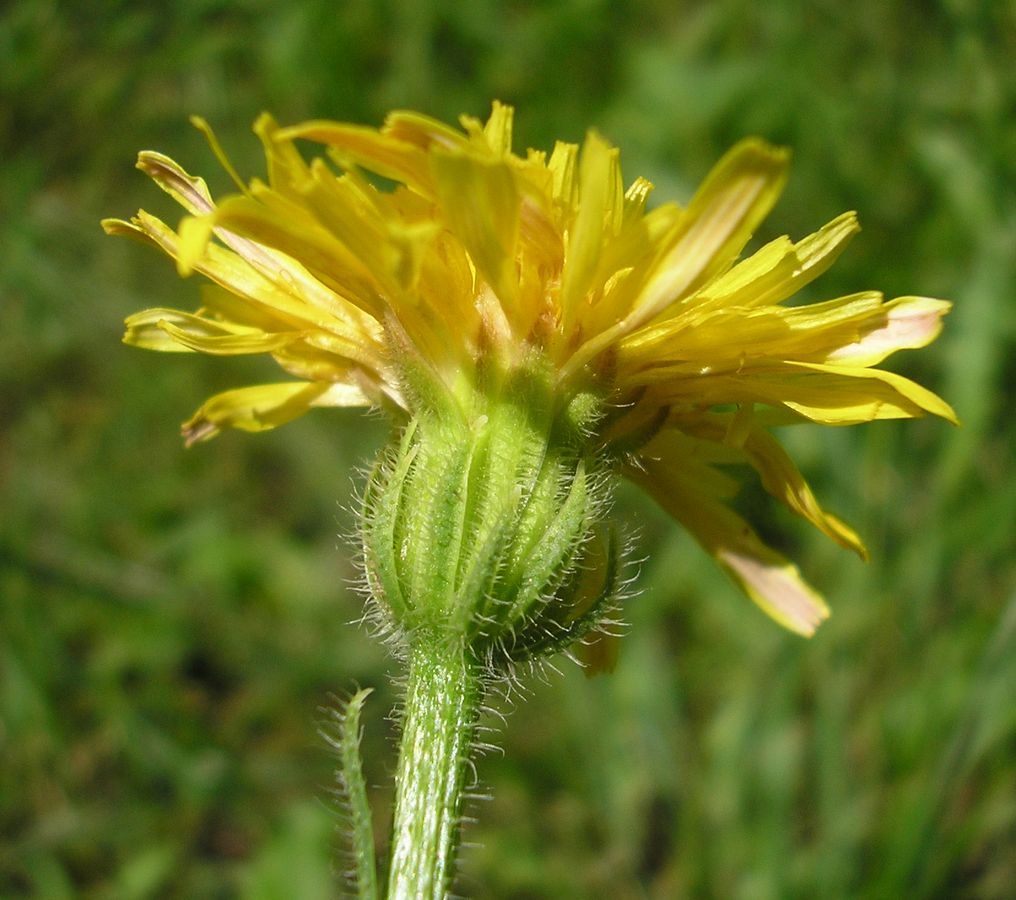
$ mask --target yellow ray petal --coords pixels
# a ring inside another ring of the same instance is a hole
[[[514,109],[495,100],[492,105],[491,114],[486,123],[467,115],[460,116],[459,122],[469,134],[475,148],[502,158],[511,152]]]
[[[168,318],[161,319],[156,325],[174,340],[185,347],[212,355],[239,355],[271,353],[299,340],[303,336],[298,332],[284,332],[270,333],[249,329],[232,331],[223,327],[221,333],[215,333],[214,324],[197,316],[181,316],[177,314],[177,324]]]
[[[651,460],[663,460],[673,468],[683,468],[694,474],[693,480],[715,497],[726,500],[733,498],[741,488],[739,480],[716,466],[745,465],[745,456],[741,448],[724,442],[724,429],[719,416],[674,420],[678,423],[674,428],[671,421],[665,422],[657,433],[637,451],[639,457]]]
[[[942,327],[941,319],[951,308],[951,304],[945,301],[920,297],[903,297],[886,304],[882,311],[883,315],[874,327],[867,323],[856,341],[838,348],[825,357],[828,362],[838,365],[861,366],[866,367],[876,365],[889,355],[901,349],[916,349],[927,345],[937,337]]]
[[[166,252],[177,259],[178,269],[183,276],[198,270],[228,287],[233,287],[205,270],[212,260],[218,269],[224,265],[220,250],[210,242],[213,234],[238,256],[228,267],[233,279],[249,284],[251,280],[272,285],[276,293],[288,297],[290,306],[294,303],[328,312],[347,324],[355,324],[362,331],[372,331],[364,310],[348,302],[311,275],[293,256],[276,250],[217,225],[218,210],[213,208],[209,214],[187,218],[182,222],[179,236],[161,222],[143,211],[139,213],[139,223],[155,237]],[[264,187],[255,180],[247,196],[232,199],[246,200],[257,209],[259,203],[249,195],[256,194],[267,204],[263,214],[269,217],[274,215],[283,220],[293,217],[295,226],[314,231],[316,224],[304,209],[294,204],[290,198]],[[238,286],[237,290],[243,294],[244,289]]]
[[[225,289],[218,284],[201,284],[200,291],[202,308],[199,314],[207,312],[220,321],[226,321],[264,332],[310,331],[328,327],[332,322],[331,318],[319,313],[308,305],[291,303],[289,309],[285,304],[275,305],[244,294]]]
[[[124,343],[142,348],[166,352],[199,351],[215,355],[234,355],[273,352],[301,338],[300,332],[271,333],[230,322],[217,321],[171,309],[153,308],[134,314],[125,320],[126,332],[123,338]]]
[[[400,289],[395,275],[398,265],[398,254],[387,238],[385,223],[369,193],[374,189],[361,178],[346,176],[337,178],[322,161],[316,160],[310,168],[311,178],[303,185],[302,198],[317,219],[381,285],[385,293],[392,294]]]
[[[677,231],[626,321],[625,333],[648,321],[690,290],[724,268],[734,259],[778,198],[785,181],[789,153],[750,138],[737,145],[716,165],[690,203]]]
[[[300,380],[333,383],[355,383],[363,393],[376,398],[385,385],[384,366],[372,371],[354,360],[343,345],[335,346],[330,344],[323,348],[320,342],[309,339],[286,345],[272,352],[272,357],[284,371]]]
[[[112,236],[123,236],[137,241],[147,246],[159,249],[160,245],[138,222],[130,222],[115,218],[104,218],[100,223],[105,233]]]
[[[122,339],[125,344],[141,348],[163,352],[180,352],[184,353],[195,352],[193,348],[174,339],[172,335],[160,326],[161,321],[185,321],[190,318],[206,324],[215,334],[229,333],[214,323],[170,308],[150,308],[131,315],[124,320],[126,329]]]
[[[522,197],[519,213],[519,235],[521,250],[525,257],[539,267],[543,273],[561,271],[564,256],[564,247],[561,234],[554,223],[552,211],[548,207],[545,197],[532,190],[527,190]],[[545,288],[546,276],[542,275],[539,287],[545,298],[547,293]]]
[[[490,117],[484,127],[484,134],[492,151],[498,154],[506,154],[511,153],[514,112],[513,106],[503,104],[494,100]]]
[[[664,459],[674,466],[681,455],[701,463],[749,465],[756,470],[766,491],[793,512],[806,519],[820,531],[840,545],[855,552],[863,559],[868,559],[867,551],[857,534],[837,517],[823,510],[799,470],[776,438],[759,426],[750,405],[734,413],[672,416],[665,427],[640,453],[648,457]],[[709,492],[719,498],[730,498],[734,493],[708,485]],[[706,489],[706,482],[698,485]]]
[[[672,233],[664,239],[659,257],[645,277],[636,281],[642,288],[634,300],[634,307],[617,322],[586,341],[562,367],[561,379],[565,381],[597,355],[658,315],[727,267],[741,250],[759,223],[772,207],[783,187],[789,154],[755,139],[747,139],[737,145],[716,165],[676,224]]]
[[[770,366],[739,374],[713,375],[692,370],[682,375],[676,374],[653,385],[654,402],[665,404],[692,404],[700,408],[728,404],[760,403],[787,408],[813,421],[831,425],[851,425],[880,419],[911,418],[930,413],[956,423],[956,416],[951,407],[935,394],[902,376],[876,369],[841,367],[820,364],[788,361],[773,361]]]
[[[431,155],[432,172],[443,215],[450,229],[461,242],[486,282],[491,286],[506,311],[515,305],[518,286],[515,270],[515,252],[519,226],[519,197],[512,170],[505,162],[483,159],[467,153],[435,153]]]
[[[183,424],[182,431],[187,445],[211,439],[228,426],[250,432],[269,430],[294,419],[305,413],[311,406],[322,405],[365,406],[370,403],[356,385],[337,386],[326,383],[300,382],[281,383],[251,386],[224,392],[209,398],[189,421]]]
[[[232,251],[237,264],[231,268],[237,292],[276,306],[298,317],[308,318],[321,327],[357,335],[360,339],[377,341],[380,334],[377,318],[324,284],[292,256],[220,229],[216,234]],[[205,273],[203,266],[222,265],[218,247],[209,244],[205,253],[206,259],[194,265],[197,271]],[[255,292],[255,285],[264,285]]]
[[[375,401],[369,398],[365,392],[357,383],[349,382],[336,382],[328,385],[325,391],[315,398],[311,405],[315,407],[366,407],[375,405]]]
[[[688,305],[698,308],[702,306],[717,307],[721,306],[754,307],[777,304],[791,296],[827,270],[843,251],[850,240],[860,229],[855,212],[848,212],[839,216],[817,232],[792,245],[786,237],[778,238],[703,288],[701,294]]]
[[[642,459],[642,467],[630,467],[626,474],[648,492],[659,505],[681,523],[716,560],[724,570],[755,603],[780,624],[804,636],[811,636],[829,612],[824,600],[803,580],[797,567],[763,543],[746,521],[717,499],[704,484],[700,467],[686,465],[686,461]]]
[[[830,614],[822,596],[803,579],[797,566],[761,542],[755,535],[741,532],[737,541],[721,538],[714,553],[721,565],[762,609],[783,626],[805,637],[811,637],[817,628]],[[736,528],[742,527],[740,518],[732,513],[721,525],[717,525],[728,538]],[[724,508],[716,512],[730,512]]]
[[[862,559],[867,560],[868,556],[867,550],[856,532],[838,518],[822,509],[806,481],[790,457],[774,436],[759,427],[752,427],[744,445],[744,450],[749,461],[759,474],[766,490],[791,510],[809,521],[818,529],[838,544],[853,551]]]
[[[797,401],[785,401],[787,406],[818,421],[824,409],[829,409],[833,415],[830,424],[846,424],[884,418],[917,417],[927,412],[958,425],[958,418],[950,405],[928,389],[898,374],[882,370],[787,361],[785,365],[811,373],[816,373],[823,377],[801,379],[801,392]],[[825,407],[824,402],[835,399],[837,404]],[[809,400],[816,402],[813,407],[809,405]]]
[[[865,292],[822,303],[790,308],[777,306],[716,308],[694,306],[681,315],[646,327],[625,338],[620,344],[619,361],[630,368],[653,365],[666,366],[671,360],[680,365],[700,361],[707,363],[712,371],[743,371],[761,359],[765,364],[774,359],[799,359],[822,362],[829,351],[851,341],[866,329],[880,327],[888,309],[880,292]]]
[[[193,215],[202,215],[211,211],[214,205],[206,184],[203,179],[190,175],[174,161],[163,154],[152,151],[144,151],[139,154],[136,167],[150,177],[165,191]]]
[[[274,135],[279,140],[307,139],[319,142],[333,148],[352,162],[383,177],[403,183],[419,192],[432,197],[433,190],[425,151],[420,147],[389,134],[383,134],[372,128],[319,120],[281,128]]]
[[[464,150],[468,143],[467,138],[452,127],[432,117],[408,110],[398,110],[387,115],[381,131],[382,134],[428,151],[434,147],[446,150]]]
[[[590,303],[579,322],[583,335],[613,334],[617,340],[621,330],[618,324],[641,291],[649,274],[648,269],[660,246],[681,219],[683,212],[676,204],[668,203],[655,208],[646,215],[624,214],[619,232],[607,240],[600,255],[596,271],[591,280],[592,287],[603,285],[602,293],[591,295]],[[595,339],[584,349],[586,353],[596,345]]]
[[[590,132],[583,147],[580,166],[579,201],[578,213],[569,233],[561,289],[562,320],[561,329],[567,335],[576,319],[579,304],[584,300],[592,276],[596,270],[608,227],[607,215],[619,206],[617,195],[620,191],[620,180],[617,165],[617,150],[613,148],[595,132]]]
[[[577,144],[558,141],[555,145],[548,163],[548,169],[552,175],[553,191],[553,197],[555,201],[567,215],[569,219],[575,204],[577,189],[576,177],[579,148]]]
[[[212,232],[222,229],[278,251],[294,259],[328,287],[375,318],[382,316],[383,304],[372,275],[345,246],[310,216],[306,210],[289,209],[287,215],[279,215],[263,202],[264,196],[257,198],[239,195],[227,198],[212,214],[198,218],[185,218],[181,224],[179,233],[178,266],[182,274],[186,274],[198,265],[208,246]],[[271,199],[285,205],[285,198],[276,194]]]
[[[298,192],[300,186],[310,178],[308,166],[291,140],[279,138],[279,134],[281,130],[273,117],[266,113],[262,113],[255,122],[253,130],[262,142],[267,164],[269,184],[276,191],[291,196]]]
[[[376,322],[351,304],[345,302],[308,274],[303,267],[283,255],[234,236],[232,243],[244,250],[246,258],[213,243],[207,244],[193,269],[211,279],[224,290],[204,298],[207,304],[234,321],[273,330],[266,326],[266,316],[285,325],[278,330],[314,328],[324,329],[363,349],[354,357],[374,365],[377,358],[379,328]],[[128,234],[141,237],[175,259],[179,253],[179,238],[175,232],[159,220],[142,211]],[[114,233],[124,233],[121,229],[126,223],[107,222],[107,229]]]

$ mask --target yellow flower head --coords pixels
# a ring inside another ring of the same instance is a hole
[[[241,191],[216,204],[205,185],[162,154],[143,152],[137,164],[189,212],[177,231],[142,210],[131,222],[106,220],[106,231],[137,237],[174,257],[181,275],[198,272],[208,278],[197,313],[152,308],[128,318],[125,342],[148,349],[219,354],[269,353],[295,380],[242,388],[211,397],[183,427],[187,443],[208,439],[228,426],[253,431],[273,428],[317,406],[383,406],[407,423],[431,398],[407,372],[414,370],[451,402],[467,397],[491,365],[507,372],[540,362],[562,408],[580,397],[595,396],[598,410],[586,439],[598,455],[639,484],[688,529],[745,591],[780,623],[808,635],[828,613],[824,603],[787,560],[769,548],[728,504],[738,487],[724,467],[743,464],[756,469],[766,490],[833,540],[864,555],[862,542],[848,526],[822,510],[798,470],[767,427],[806,421],[835,425],[933,414],[955,421],[952,409],[933,392],[875,366],[897,349],[924,347],[936,337],[949,303],[915,296],[890,301],[871,291],[805,306],[782,305],[832,263],[859,228],[854,213],[845,213],[802,241],[780,237],[739,262],[744,245],[777,199],[786,177],[788,154],[753,138],[739,143],[719,162],[685,208],[670,202],[647,210],[651,184],[640,177],[624,188],[616,149],[592,131],[582,147],[558,142],[552,152],[511,152],[512,108],[496,103],[487,123],[463,116],[461,131],[416,113],[393,112],[380,129],[317,120],[283,129],[265,115],[254,125],[267,157],[268,179],[241,182],[205,124],[196,120]],[[298,140],[317,142],[327,152],[308,164],[295,147]]]

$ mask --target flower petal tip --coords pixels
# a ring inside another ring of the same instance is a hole
[[[715,556],[740,583],[755,602],[776,621],[798,634],[811,637],[823,621],[829,617],[830,611],[823,598],[802,579],[797,567],[770,551],[759,553],[746,552],[731,548],[722,548]]]

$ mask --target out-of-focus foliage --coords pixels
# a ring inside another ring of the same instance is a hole
[[[624,493],[617,508],[647,557],[616,674],[587,681],[571,663],[533,683],[502,734],[506,755],[481,759],[478,772],[494,799],[478,806],[459,888],[475,897],[1010,897],[1016,874],[1016,486],[1012,404],[1016,334],[1016,9],[1012,2],[649,2],[308,2],[196,0],[175,3],[20,0],[0,12],[0,892],[3,897],[332,897],[334,820],[326,802],[334,763],[314,729],[320,706],[358,684],[377,688],[365,709],[364,759],[383,847],[393,762],[391,662],[361,629],[348,535],[359,471],[386,438],[381,419],[325,410],[264,436],[233,435],[184,452],[175,428],[205,396],[270,370],[257,362],[155,357],[119,347],[120,319],[141,306],[197,304],[197,290],[154,253],[101,236],[97,219],[145,207],[176,216],[131,164],[138,148],[160,149],[202,174],[218,168],[185,117],[195,111],[214,123],[242,173],[262,171],[249,124],[262,108],[286,122],[316,116],[376,123],[390,107],[413,107],[444,117],[485,113],[493,96],[516,105],[519,143],[542,147],[595,125],[621,147],[625,173],[653,178],[660,196],[681,200],[734,139],[752,132],[795,148],[792,182],[760,240],[784,232],[800,237],[846,208],[858,208],[865,231],[814,292],[829,297],[869,287],[952,298],[957,305],[936,348],[898,364],[955,404],[965,425],[956,431],[938,421],[875,424],[862,430],[801,429],[785,437],[824,501],[858,527],[874,553],[867,567],[771,512],[768,538],[790,550],[829,597],[835,614],[810,643],[783,632],[745,602],[661,513]]]

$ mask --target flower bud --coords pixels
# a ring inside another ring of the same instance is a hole
[[[429,394],[446,398],[447,402],[423,404],[376,466],[365,491],[362,536],[368,588],[386,625],[411,646],[418,639],[433,640],[435,636],[462,641],[472,654],[498,668],[561,649],[593,629],[610,609],[620,586],[617,542],[600,524],[609,500],[609,481],[590,448],[589,429],[599,414],[600,402],[591,392],[565,397],[554,391],[550,371],[531,359],[523,365],[487,372],[480,385]]]

